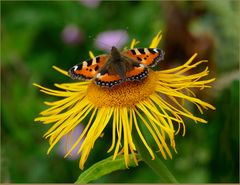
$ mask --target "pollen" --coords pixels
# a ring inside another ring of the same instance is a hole
[[[93,81],[88,87],[86,95],[89,101],[99,108],[102,107],[133,107],[139,102],[148,98],[149,98],[150,95],[154,93],[156,88],[157,84],[158,81],[156,72],[152,71],[150,71],[148,77],[140,81],[133,81],[125,82],[121,84],[110,89],[111,88],[98,87]]]

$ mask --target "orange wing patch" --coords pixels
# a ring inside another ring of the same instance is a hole
[[[108,55],[101,55],[86,61],[84,61],[80,64],[73,66],[69,71],[69,75],[74,79],[80,79],[84,80],[88,79],[92,79],[98,72],[105,63],[108,57]]]
[[[129,57],[134,59],[140,63],[146,65],[144,66],[154,67],[159,61],[163,60],[164,56],[164,51],[160,49],[156,48],[143,48],[139,49],[135,48],[136,49],[127,50],[129,51],[125,52],[122,53]]]
[[[144,65],[139,64],[141,65],[135,67],[131,70],[127,72],[126,77],[127,75],[127,80],[130,81],[139,81],[147,77],[148,76],[148,72],[149,72],[148,68],[143,66]]]
[[[107,73],[104,74],[98,73],[95,79],[95,83],[98,85],[108,87],[112,87],[121,83],[122,82],[124,81],[118,76],[120,75],[110,75]]]

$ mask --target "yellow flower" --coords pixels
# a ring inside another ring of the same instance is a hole
[[[112,142],[108,152],[113,152],[113,160],[119,155],[123,153],[126,166],[128,166],[130,159],[129,154],[132,154],[135,163],[139,164],[136,156],[137,150],[132,135],[135,130],[153,159],[155,158],[155,154],[143,134],[141,128],[143,125],[153,138],[164,159],[172,158],[169,145],[176,151],[174,137],[182,127],[183,135],[185,134],[185,126],[183,118],[186,117],[198,122],[205,123],[208,121],[195,116],[183,106],[185,100],[194,103],[202,114],[202,109],[215,109],[213,106],[197,98],[191,89],[196,88],[201,90],[211,86],[207,85],[215,79],[205,80],[201,79],[209,74],[208,68],[198,73],[190,75],[183,75],[188,71],[207,61],[203,60],[195,63],[192,62],[198,54],[194,54],[186,63],[181,66],[166,70],[156,71],[150,70],[148,77],[140,82],[128,82],[128,84],[122,84],[117,87],[112,89],[102,88],[94,84],[93,81],[76,82],[60,84],[54,84],[60,90],[54,90],[35,84],[34,85],[40,88],[42,92],[54,96],[61,97],[60,101],[46,102],[44,103],[51,107],[39,113],[42,115],[34,120],[40,121],[44,124],[51,124],[52,126],[43,137],[49,138],[49,146],[48,154],[64,135],[69,134],[79,124],[86,123],[85,128],[74,145],[70,148],[66,155],[67,157],[75,147],[81,142],[82,143],[77,153],[81,152],[80,161],[80,168],[83,169],[86,161],[96,141],[102,134],[107,124],[112,124]],[[161,40],[161,33],[158,33],[151,43],[149,48],[156,48]],[[134,38],[129,48],[133,48],[138,42]],[[68,76],[67,72],[56,67],[53,68]],[[90,58],[95,56],[90,51]]]

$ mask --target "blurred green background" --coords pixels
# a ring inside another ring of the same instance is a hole
[[[159,66],[164,69],[184,63],[194,52],[198,52],[198,60],[209,59],[210,77],[217,77],[212,89],[199,93],[198,96],[216,106],[216,111],[206,111],[202,117],[208,120],[208,124],[196,124],[190,120],[186,120],[187,132],[185,137],[176,136],[178,154],[173,154],[174,158],[164,162],[180,183],[192,183],[239,182],[239,27],[239,1],[189,1],[185,2],[167,1],[155,1],[151,2],[143,1],[133,2],[90,1],[27,2],[1,1],[1,182],[24,183],[59,183],[74,182],[81,172],[78,166],[78,160],[68,160],[59,155],[56,147],[50,155],[45,155],[49,144],[42,137],[49,127],[33,121],[40,111],[45,109],[43,101],[56,99],[40,93],[37,88],[32,86],[33,82],[52,88],[54,83],[70,82],[71,80],[53,70],[52,64],[66,70],[83,60],[88,58],[88,51],[92,50],[95,54],[103,53],[94,46],[95,39],[99,33],[111,30],[125,30],[129,37],[128,44],[133,37],[141,41],[138,47],[146,47],[160,29],[163,33],[163,39],[160,45],[166,52],[165,61]],[[123,171],[117,171],[94,182],[101,183],[158,183],[160,178],[144,164],[140,163],[139,167]],[[86,164],[86,169],[98,161],[107,157],[106,151],[109,146],[110,133],[106,135],[97,143]],[[66,38],[65,30],[70,27],[74,27],[76,37]],[[192,112],[198,113],[192,106]]]

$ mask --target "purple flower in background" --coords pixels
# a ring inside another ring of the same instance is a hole
[[[100,4],[101,0],[80,0],[81,3],[87,7],[91,8],[95,8]]]
[[[128,35],[126,31],[124,30],[111,30],[113,31],[108,31],[100,33],[97,37],[95,42],[95,46],[99,49],[106,51],[110,51],[112,46],[116,46],[118,48],[122,48],[126,43],[128,39]]]
[[[58,149],[58,154],[62,156],[65,156],[66,154],[71,148],[75,143],[83,131],[84,127],[81,123],[80,125],[76,126],[73,131],[72,131],[68,134],[63,137],[60,142],[59,151]],[[78,159],[81,154],[81,153],[79,154],[77,153],[82,143],[82,141],[71,151],[70,155],[67,156],[67,159],[73,160]]]
[[[72,45],[79,44],[83,39],[83,34],[78,27],[78,26],[71,24],[66,26],[65,27],[62,32],[61,37],[62,35],[62,39],[64,43]]]

